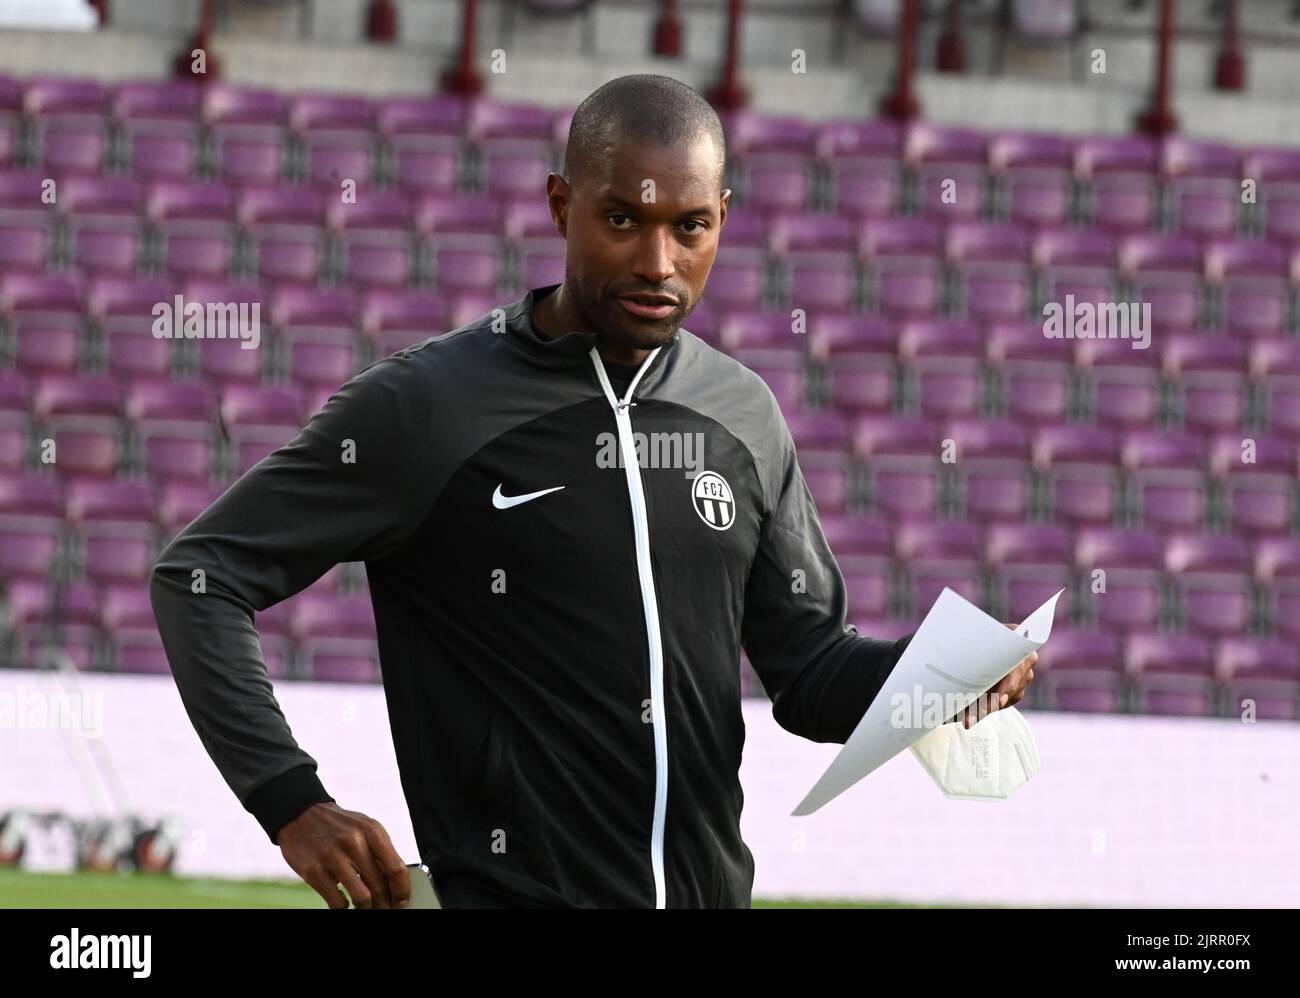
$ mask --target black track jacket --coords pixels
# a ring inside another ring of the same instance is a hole
[[[647,357],[624,395],[615,395],[589,332],[544,338],[530,321],[534,304],[559,286],[548,285],[457,329],[376,362],[340,388],[292,441],[253,467],[165,548],[151,576],[151,598],[179,693],[205,748],[232,790],[270,836],[311,804],[328,800],[312,758],[294,740],[268,681],[253,615],[305,588],[336,563],[364,560],[376,619],[382,677],[400,775],[420,853],[447,906],[750,907],[754,863],[739,830],[743,796],[738,774],[744,738],[738,662],[742,644],[785,729],[816,742],[845,742],[910,640],[876,641],[846,624],[844,580],[828,548],[783,415],[763,379],[686,330]],[[191,591],[196,568],[206,575],[206,593]]]

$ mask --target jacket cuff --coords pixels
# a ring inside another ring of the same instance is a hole
[[[258,821],[274,845],[278,845],[276,836],[281,828],[314,804],[335,801],[324,789],[313,765],[305,764],[280,774],[261,786],[250,795],[244,806]]]

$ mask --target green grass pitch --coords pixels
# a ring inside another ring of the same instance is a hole
[[[145,909],[250,908],[324,908],[324,903],[308,885],[297,881],[239,881],[155,875],[70,873],[37,873],[8,869],[0,870],[0,908]],[[830,901],[755,899],[754,908],[892,908],[916,906],[884,901]]]

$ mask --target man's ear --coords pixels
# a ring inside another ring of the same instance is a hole
[[[731,189],[724,189],[720,201],[720,217],[719,226],[720,228],[725,225],[730,198],[732,193]]]
[[[560,173],[552,172],[547,177],[547,191],[548,201],[555,229],[562,237],[566,237],[567,229],[567,213],[571,198],[571,188]]]

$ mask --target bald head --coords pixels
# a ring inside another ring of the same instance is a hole
[[[570,126],[563,170],[564,181],[575,187],[587,176],[591,165],[604,161],[607,147],[628,142],[653,143],[667,147],[684,142],[711,142],[716,152],[715,188],[721,193],[725,169],[725,140],[721,123],[712,106],[691,87],[670,77],[656,74],[633,74],[611,80],[590,94],[575,110]]]

